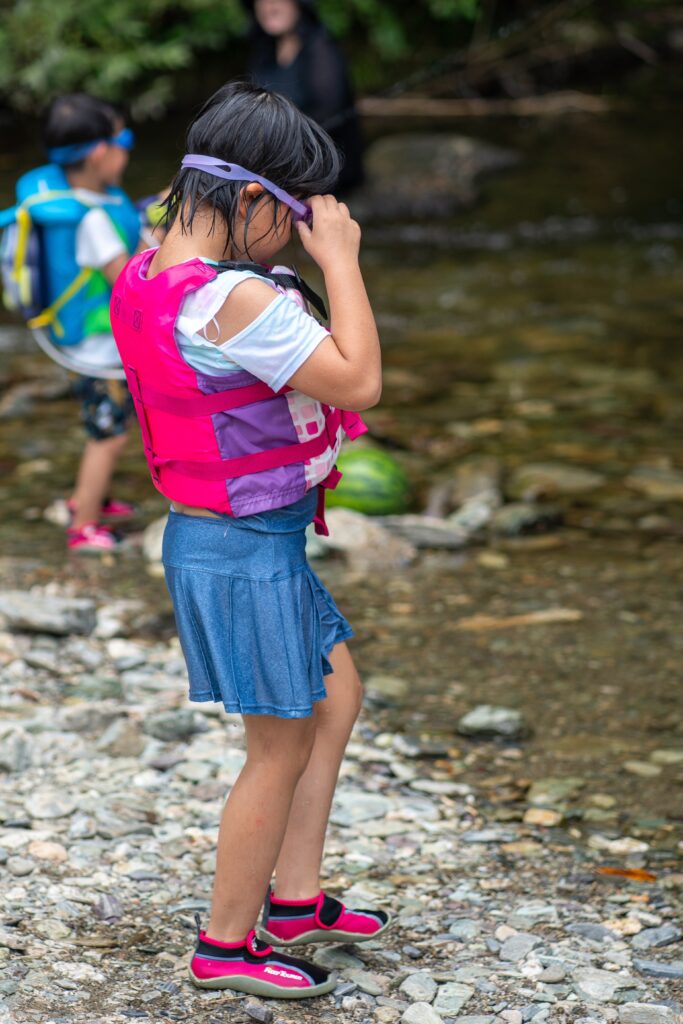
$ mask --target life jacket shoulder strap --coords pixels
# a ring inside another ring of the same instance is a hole
[[[248,272],[271,281],[276,284],[287,289],[297,289],[325,320],[329,317],[323,300],[303,279],[296,268],[289,274],[271,271],[260,264],[248,262],[218,261],[215,268],[218,273],[230,270]]]

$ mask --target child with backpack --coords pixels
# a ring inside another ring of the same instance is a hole
[[[70,515],[67,537],[68,550],[81,553],[114,551],[120,543],[108,523],[132,517],[134,507],[109,497],[111,480],[127,439],[127,425],[133,408],[111,330],[109,311],[111,285],[140,242],[140,213],[119,186],[134,142],[132,133],[114,107],[102,100],[80,93],[56,98],[47,114],[44,137],[49,163],[24,174],[17,183],[17,205],[0,220],[0,226],[9,224],[3,244],[3,271],[6,304],[23,311],[42,348],[57,362],[78,374],[74,389],[82,404],[82,419],[88,437],[68,507]]]
[[[326,194],[338,178],[339,158],[330,137],[284,97],[244,83],[224,85],[206,104],[188,130],[187,154],[170,188],[168,232],[159,249],[134,256],[119,277],[112,295],[112,326],[137,410],[146,456],[155,485],[172,503],[164,540],[163,561],[190,680],[190,700],[221,702],[227,711],[243,715],[247,761],[227,800],[220,827],[211,914],[206,930],[199,929],[189,974],[194,985],[292,999],[321,995],[335,988],[335,975],[316,963],[277,950],[304,943],[359,942],[378,937],[390,924],[383,910],[352,910],[321,888],[320,874],[325,832],[341,760],[362,700],[361,684],[346,643],[353,631],[305,558],[305,528],[312,521],[324,533],[324,492],[339,480],[335,462],[344,433],[352,438],[366,430],[357,412],[377,403],[382,385],[378,335],[359,266],[360,229],[345,206]],[[323,273],[331,311],[329,330],[310,314],[306,300],[325,308],[299,276],[272,263],[294,232]]]

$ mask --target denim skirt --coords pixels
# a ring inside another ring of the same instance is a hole
[[[333,598],[306,561],[305,530],[316,512],[317,491],[316,487],[300,501],[284,508],[238,518],[224,516],[213,518],[170,512],[163,540],[163,561],[167,585],[173,602],[178,633],[188,669],[191,700],[221,702],[227,711],[245,714],[269,714],[289,719],[311,716],[314,702],[327,697],[323,676],[332,672],[328,656],[334,646],[354,635],[350,625],[338,609]]]

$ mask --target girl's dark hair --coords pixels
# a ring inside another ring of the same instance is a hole
[[[283,96],[238,80],[224,85],[204,105],[187,131],[186,152],[211,156],[236,164],[266,178],[296,197],[302,199],[333,190],[341,168],[341,158],[332,140],[326,132]],[[246,182],[228,181],[199,170],[181,168],[174,178],[166,203],[169,222],[179,216],[182,232],[190,230],[197,211],[201,208],[212,212],[212,230],[227,230],[225,252],[234,236],[240,193]],[[260,203],[271,202],[273,213],[273,227],[278,227],[278,212],[282,209],[282,220],[289,211],[265,190],[250,203],[244,227],[243,249],[248,255],[247,236],[250,219]]]
[[[56,98],[49,107],[43,131],[43,139],[46,149],[57,148],[68,145],[92,142],[111,137],[116,129],[116,121],[121,115],[114,106],[102,100],[83,93],[73,93]],[[83,164],[82,160],[71,166],[75,167]]]

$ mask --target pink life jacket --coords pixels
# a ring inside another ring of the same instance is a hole
[[[335,488],[342,475],[333,467],[344,432],[351,440],[368,430],[359,415],[317,403],[286,386],[277,392],[246,371],[214,375],[195,370],[183,359],[175,340],[174,327],[184,296],[217,277],[217,269],[197,258],[168,268],[149,280],[145,275],[156,250],[148,250],[130,259],[113,288],[111,307],[112,329],[138,415],[147,460],[155,487],[168,499],[238,517],[288,505],[300,500],[313,485],[320,484],[315,532],[328,534],[324,519],[324,488]]]

